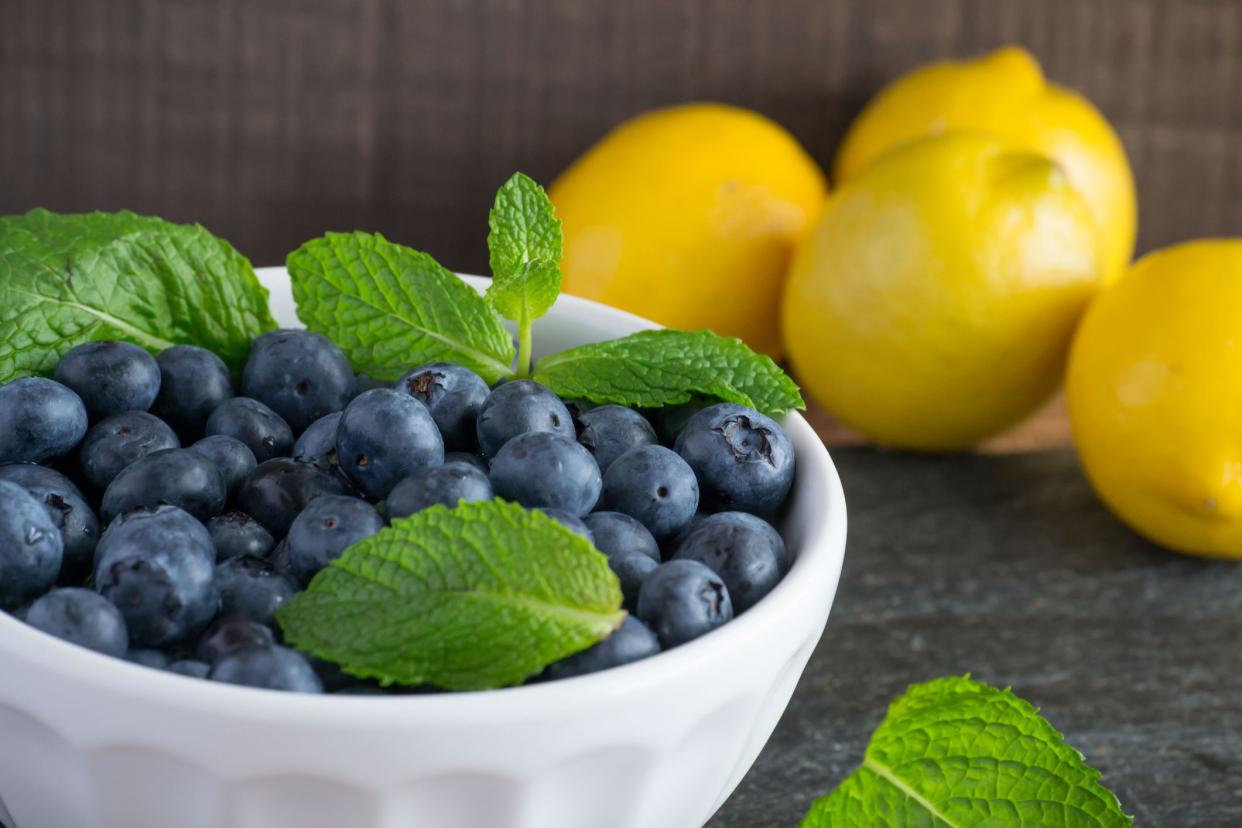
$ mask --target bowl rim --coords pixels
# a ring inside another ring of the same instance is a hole
[[[629,695],[640,688],[666,684],[706,663],[726,659],[745,642],[768,635],[771,629],[795,630],[804,628],[807,606],[819,610],[834,597],[844,557],[847,524],[846,503],[840,477],[824,444],[800,413],[792,410],[781,422],[794,444],[797,463],[795,485],[812,487],[825,502],[802,527],[802,543],[792,566],[775,588],[748,611],[705,636],[639,661],[582,676],[496,689],[393,696],[359,696],[291,693],[206,681],[146,667],[67,643],[0,611],[0,651],[8,651],[78,684],[86,684],[137,700],[236,717],[334,728],[380,723],[381,727],[417,720],[449,724],[456,721],[484,723],[551,709],[562,711],[598,706],[602,699]],[[661,326],[630,313],[580,297],[563,294],[556,300],[562,311],[600,315],[635,329],[652,329]],[[284,267],[256,268],[259,277],[282,278]],[[465,281],[481,291],[490,280],[460,273]],[[825,596],[823,587],[831,582],[833,590]]]

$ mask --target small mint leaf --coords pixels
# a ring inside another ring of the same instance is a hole
[[[487,292],[487,298],[502,315],[520,325],[528,324],[546,313],[558,296],[561,286],[562,229],[551,202],[540,185],[520,172],[514,174],[498,191],[489,218],[488,248],[493,281]]]
[[[549,664],[584,649],[607,637],[625,618],[619,584],[605,557],[586,540],[542,513],[499,500],[434,507],[394,521],[391,526],[347,549],[342,556],[315,576],[307,590],[295,596],[277,615],[287,640],[300,649],[337,664],[354,676],[407,685],[432,684],[449,690],[477,690],[517,684]]]
[[[948,677],[913,686],[890,706],[887,716],[874,733],[862,766],[830,794],[817,800],[799,828],[857,825],[922,825],[950,828],[984,825],[1054,825],[1069,828],[1108,828],[1133,825],[1114,795],[1098,783],[1100,776],[1031,705],[1008,690],[998,690],[965,677]]]
[[[722,337],[706,330],[692,332],[664,329],[637,333],[623,338],[581,346],[539,360],[533,378],[562,397],[631,406],[657,407],[687,402],[697,393],[752,407],[770,416],[779,416],[794,408],[806,407],[796,384],[769,358],[753,351],[738,339]]]
[[[306,243],[288,256],[287,263],[299,317],[310,330],[326,335],[344,349],[356,370],[390,382],[420,363],[441,360],[457,362],[479,373],[489,384],[510,373],[515,347],[502,321],[475,290],[424,253],[386,240],[380,234],[357,233],[330,233]]]
[[[276,327],[268,308],[268,296],[245,257],[198,225],[180,225],[128,212],[67,215],[36,209],[22,215],[0,217],[0,383],[28,374],[51,373],[63,352],[83,342],[101,339],[125,340],[156,352],[177,343],[196,344],[214,351],[232,367],[240,370],[255,336]]]

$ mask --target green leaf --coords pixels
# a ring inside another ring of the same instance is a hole
[[[488,237],[492,282],[487,291],[487,299],[501,314],[519,326],[518,374],[524,377],[529,374],[532,347],[531,324],[550,309],[561,290],[562,227],[542,186],[518,171],[499,190],[489,217],[490,232]]]
[[[691,332],[667,329],[640,332],[627,337],[581,346],[539,360],[533,378],[562,397],[631,406],[656,407],[688,402],[696,393],[751,407],[773,416],[780,416],[792,408],[806,407],[795,383],[768,357],[754,352],[738,339],[722,337],[706,330]]]
[[[873,735],[862,766],[830,794],[817,800],[800,826],[806,828],[889,825],[961,828],[1016,826],[1056,826],[1070,828],[1132,825],[1115,796],[1098,783],[1100,776],[1031,705],[1008,690],[998,690],[965,677],[948,677],[913,686],[890,706],[887,716]]]
[[[329,233],[304,244],[286,258],[298,314],[308,328],[331,338],[347,353],[356,370],[390,382],[421,362],[444,360],[456,362],[478,372],[489,384],[510,373],[515,347],[500,318],[474,289],[423,252],[389,242],[379,234],[358,233]]]
[[[551,202],[540,185],[520,172],[514,174],[498,191],[490,214],[488,243],[493,280],[486,297],[503,316],[520,324],[526,324],[544,315],[558,296],[561,286],[562,229]]]
[[[477,690],[517,684],[549,664],[604,640],[624,620],[620,587],[604,556],[587,541],[545,515],[499,499],[448,507],[435,506],[394,521],[391,526],[347,549],[278,614],[286,639],[302,650],[340,665],[351,675],[407,685],[430,684],[453,690]]]
[[[30,373],[50,373],[65,350],[90,340],[117,339],[134,343],[156,352],[177,343],[197,344],[215,352],[234,368],[240,368],[256,335],[276,327],[268,309],[267,293],[258,282],[248,261],[226,242],[216,238],[199,225],[179,225],[129,212],[65,215],[37,209],[22,215],[0,217],[0,383]]]

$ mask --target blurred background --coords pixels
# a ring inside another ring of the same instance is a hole
[[[1084,92],[1116,127],[1131,158],[1140,197],[1138,252],[1187,238],[1237,233],[1242,225],[1242,3],[1226,0],[638,0],[471,0],[465,3],[401,0],[0,0],[0,214],[42,206],[61,211],[127,208],[179,221],[198,221],[233,242],[258,265],[277,264],[301,242],[328,229],[369,229],[429,251],[451,268],[478,272],[486,268],[485,215],[495,188],[516,168],[546,183],[616,123],[647,108],[705,98],[751,107],[783,124],[827,171],[849,120],[882,85],[926,60],[975,54],[1006,43],[1024,44],[1041,61],[1049,78]]]

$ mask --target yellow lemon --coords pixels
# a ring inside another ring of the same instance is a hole
[[[989,131],[1057,162],[1084,197],[1101,229],[1106,280],[1120,276],[1132,256],[1136,229],[1136,201],[1133,177],[1123,146],[1107,121],[1090,102],[1068,89],[1046,81],[1036,60],[1022,48],[1006,47],[974,60],[933,63],[902,76],[878,94],[853,123],[836,158],[835,173],[838,183],[855,174],[864,165],[896,145],[918,137],[958,129]]]
[[[649,112],[620,125],[569,167],[548,189],[564,227],[564,287],[567,292],[619,307],[673,327],[689,329],[709,328],[720,334],[738,336],[758,350],[777,356],[780,344],[778,325],[780,292],[792,250],[821,207],[826,188],[821,170],[783,128],[754,112],[718,104],[689,104]]]
[[[835,416],[883,445],[918,450],[959,450],[1006,428],[1033,410],[1058,386],[1075,324],[1100,285],[1098,231],[1084,202],[1056,165],[987,134],[954,133],[914,142],[885,155],[837,189],[794,260],[783,302],[785,346],[801,383]]]
[[[1073,435],[1084,469],[1100,496],[1124,521],[1156,543],[1187,553],[1242,559],[1242,313],[1242,239],[1193,241],[1142,257],[1119,283],[1107,290],[1090,308],[1074,341],[1066,386]]]

